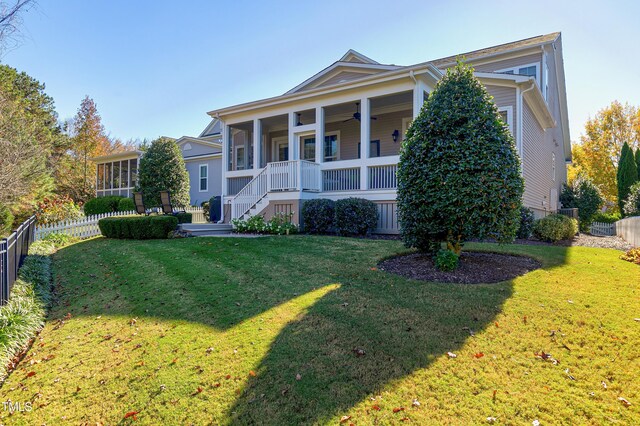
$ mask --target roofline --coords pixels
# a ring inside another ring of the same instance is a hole
[[[373,64],[379,64],[378,62],[366,56],[361,53],[356,51],[353,49],[349,49],[340,59],[338,62],[343,62],[350,54],[355,56],[368,63]]]
[[[183,156],[183,160],[186,162],[205,159],[212,158],[217,158],[222,156],[222,152],[218,152],[220,153],[203,154],[191,156]]]
[[[121,159],[129,157],[133,158],[134,157],[139,157],[144,153],[139,150],[130,150],[132,151],[127,151],[109,154],[101,156],[91,158],[90,160],[96,162],[100,161],[109,160]]]
[[[222,115],[228,115],[234,113],[238,113],[257,108],[264,107],[312,97],[347,89],[356,88],[377,83],[398,79],[405,76],[409,78],[412,70],[415,75],[417,70],[421,74],[427,74],[431,75],[433,79],[438,80],[444,75],[437,67],[430,63],[425,63],[420,65],[403,67],[398,69],[376,74],[356,80],[323,87],[306,90],[302,92],[297,92],[236,105],[207,112],[211,117],[218,118]]]
[[[562,52],[562,44],[561,33],[554,41],[552,44],[553,52],[555,59],[556,74],[558,82],[559,95],[560,113],[562,125],[563,139],[565,154],[565,161],[572,162],[572,156],[570,132],[568,117],[568,106],[566,90],[566,84],[564,70],[564,64]],[[558,48],[556,48],[556,41],[558,44]]]
[[[217,147],[221,148],[223,144],[216,142],[208,141],[201,138],[200,137],[182,136],[176,140],[177,145],[181,145],[188,141]]]

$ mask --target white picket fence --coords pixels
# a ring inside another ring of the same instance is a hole
[[[103,218],[109,217],[120,216],[135,215],[136,211],[128,211],[126,212],[115,212],[89,216],[73,220],[68,220],[48,225],[40,225],[36,227],[35,234],[35,240],[40,240],[52,233],[59,233],[81,238],[87,238],[102,235],[98,226],[98,221]]]
[[[609,223],[593,222],[590,226],[590,234],[598,236],[611,236],[616,235],[616,223]]]

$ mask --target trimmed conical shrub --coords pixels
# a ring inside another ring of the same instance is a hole
[[[430,94],[421,111],[408,130],[401,151],[398,172],[398,210],[402,236],[406,245],[424,251],[437,252],[442,242],[447,242],[450,249],[458,253],[466,240],[474,238],[494,238],[500,241],[513,241],[519,226],[521,199],[524,187],[514,140],[485,87],[475,78],[471,67],[460,62],[450,69]]]

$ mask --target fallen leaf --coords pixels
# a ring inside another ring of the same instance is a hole
[[[377,271],[379,269],[375,267],[371,267],[370,270],[375,271]]]
[[[35,373],[37,372],[31,371],[28,373],[27,373],[26,377],[31,377],[37,374]]]
[[[171,363],[172,364],[176,364],[178,360],[178,358],[174,358]]]
[[[365,349],[355,348],[354,347],[353,351],[357,357],[365,356],[366,354],[367,353],[363,350]]]
[[[203,388],[199,386],[196,390],[192,395],[193,396],[203,392]]]
[[[533,426],[540,426],[540,423],[536,418],[532,423]]]
[[[256,374],[252,369],[249,373],[249,374],[251,377],[255,377],[256,375]]]
[[[132,326],[136,324],[137,323],[137,319],[135,318],[134,318],[129,321],[129,325]]]
[[[493,390],[492,399],[495,401],[497,393],[497,390]]]
[[[134,421],[137,420],[137,414],[139,414],[140,413],[136,411],[132,411],[125,414],[124,419],[131,418],[133,418]]]
[[[484,357],[484,353],[480,352],[479,352],[475,354],[474,355],[475,358],[480,358]]]
[[[491,417],[487,417],[487,419],[486,419],[488,423],[493,424],[497,419],[495,417],[489,416]]]
[[[405,408],[403,407],[395,407],[397,408],[393,408],[393,413],[397,413],[405,410]]]
[[[499,323],[497,322],[494,323],[496,327],[499,327]]]
[[[407,417],[404,417],[400,419],[401,422],[405,422],[411,420]]]
[[[301,374],[297,373],[299,374],[296,374],[296,380],[299,381],[303,378],[302,377]]]
[[[526,326],[527,324],[527,316],[525,316],[527,315],[523,316],[523,321]]]
[[[220,387],[221,385],[221,383],[215,383],[213,386],[216,388]]]
[[[457,356],[456,354],[451,352],[447,352],[447,355],[451,358],[456,358]]]
[[[628,407],[632,405],[628,400],[623,397],[618,397],[618,400],[626,407]]]
[[[412,405],[415,407],[419,407],[421,405],[419,401],[416,399],[415,398],[412,402]]]
[[[210,347],[206,349],[206,354],[209,354],[214,351],[214,348],[212,347]]]
[[[604,389],[608,389],[606,388],[608,387],[606,382],[604,381],[601,382],[601,383]]]
[[[225,379],[229,380],[231,377],[230,373],[229,375],[228,373],[225,377]]]
[[[351,416],[349,416],[345,415],[341,417],[340,422],[340,423],[344,423],[350,419],[351,419]]]
[[[372,409],[376,411],[380,411],[380,407],[378,405],[374,405],[373,404]]]

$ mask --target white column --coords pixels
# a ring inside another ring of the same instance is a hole
[[[315,163],[322,163],[324,160],[324,150],[325,118],[324,107],[316,107],[316,134],[315,157]]]
[[[370,102],[368,98],[361,98],[361,119],[360,123],[361,127],[360,150],[360,158],[362,163],[361,167],[360,176],[361,181],[359,189],[364,190],[368,189],[367,180],[368,182],[368,176],[367,161],[370,155],[370,144],[371,136],[370,127],[371,123],[370,114]]]
[[[222,192],[221,194],[223,198],[227,193],[227,174],[229,161],[229,157],[230,139],[229,140],[230,128],[226,123],[222,122],[222,169],[223,173],[222,180]],[[222,203],[224,205],[224,199]]]
[[[262,132],[261,125],[261,119],[254,119],[253,124],[253,166],[254,172],[261,168],[260,167],[261,162],[260,160]],[[257,176],[257,171],[253,174]]]
[[[298,145],[295,140],[295,132],[296,116],[294,112],[289,112],[288,117],[288,150],[289,160],[295,160],[299,159],[297,146]]]
[[[413,91],[413,118],[417,117],[421,109],[424,102],[424,93],[426,89],[426,86],[424,82],[418,79],[416,85]]]

